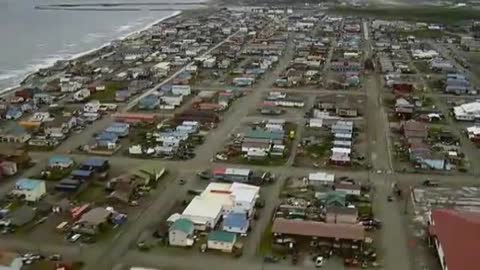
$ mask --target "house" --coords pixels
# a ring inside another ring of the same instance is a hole
[[[343,134],[347,133],[348,134],[352,134],[353,132],[353,122],[351,121],[336,121],[331,127],[331,131],[333,134],[337,134],[338,133]]]
[[[117,134],[113,133],[106,132],[102,132],[102,133],[95,137],[96,142],[96,146],[99,147],[110,149],[114,149],[116,148],[119,141],[119,138]]]
[[[247,213],[243,212],[231,212],[224,218],[223,223],[223,231],[242,234],[246,234],[249,228],[249,221],[247,215]]]
[[[5,115],[5,119],[10,120],[16,120],[20,118],[23,114],[23,113],[20,107],[14,106],[10,106],[7,111]]]
[[[23,263],[22,259],[19,255],[19,254],[12,252],[1,251],[0,254],[0,270],[21,270]]]
[[[253,173],[250,169],[230,168],[226,168],[218,167],[220,168],[215,168],[212,172],[213,179],[217,181],[235,182],[239,182],[244,183],[249,182],[251,177]]]
[[[333,240],[346,240],[354,242],[357,241],[363,241],[365,238],[365,231],[362,225],[354,224],[336,224],[313,221],[299,220],[289,220],[281,218],[276,218],[273,223],[272,232],[277,236],[281,235],[314,238],[318,239],[319,238]]]
[[[338,191],[329,191],[331,192],[327,192],[324,199],[324,203],[326,207],[334,206],[341,207],[345,207],[346,205],[346,193]]]
[[[405,119],[406,118],[410,118],[412,115],[414,111],[415,106],[403,97],[399,97],[401,98],[396,99],[395,104],[395,112],[397,115],[398,116]]]
[[[23,127],[19,125],[15,122],[8,122],[0,126],[0,141],[2,142],[13,143],[26,143],[29,139],[30,141],[31,136]]]
[[[194,226],[193,222],[188,219],[184,218],[178,218],[169,228],[169,244],[172,246],[181,246],[183,247],[188,246],[192,246],[194,243]]]
[[[104,226],[112,215],[112,213],[106,209],[101,207],[97,207],[92,209],[81,216],[81,218],[76,222],[72,228],[73,232],[91,235],[97,235],[100,231],[102,226]]]
[[[118,136],[120,138],[128,136],[129,132],[130,125],[127,123],[115,122],[103,131],[114,134]]]
[[[326,208],[326,221],[327,223],[348,224],[357,224],[358,215],[358,211],[357,208],[349,207],[345,207],[331,206]]]
[[[444,73],[448,73],[455,72],[455,70],[456,70],[454,66],[450,61],[442,59],[432,59],[430,63],[430,69],[435,72]]]
[[[165,104],[173,107],[172,109],[176,107],[181,105],[183,101],[183,96],[181,95],[176,95],[167,94],[160,96],[160,98],[161,102]],[[162,109],[162,107],[164,105],[160,105]]]
[[[335,176],[334,174],[330,174],[325,172],[317,172],[315,173],[310,173],[308,177],[308,181],[309,185],[316,186],[333,185]]]
[[[335,191],[340,192],[342,192],[348,195],[352,195],[359,196],[361,195],[361,187],[359,184],[355,184],[345,183],[347,184],[341,183],[337,183],[333,186],[335,187]]]
[[[191,87],[188,85],[172,85],[171,92],[174,96],[175,95],[187,96],[191,94]]]
[[[213,231],[208,234],[207,239],[207,248],[209,249],[218,250],[224,252],[232,252],[236,241],[236,237],[237,237],[235,233],[220,231]]]
[[[33,202],[37,201],[43,197],[46,193],[46,186],[45,182],[46,181],[23,178],[23,179],[18,180],[15,185],[14,190],[11,192],[15,195],[23,197],[26,201]]]
[[[119,176],[112,179],[106,184],[108,188],[113,190],[107,197],[112,201],[121,202],[119,203],[127,204],[130,202],[136,188],[135,184],[134,184],[132,175],[126,174]]]
[[[74,164],[74,162],[72,158],[64,156],[53,156],[49,158],[48,163],[48,168],[51,169],[66,169],[72,167]]]
[[[428,135],[428,132],[426,124],[424,123],[413,120],[410,120],[402,122],[401,127],[403,134],[406,139],[426,139]]]
[[[341,117],[357,117],[358,115],[358,110],[349,106],[348,104],[344,103],[345,104],[341,104],[336,107],[336,114]]]
[[[109,161],[107,159],[95,158],[91,158],[81,163],[80,169],[85,170],[89,170],[97,172],[103,172],[107,171],[110,167]]]
[[[221,217],[222,213],[222,205],[216,201],[202,196],[197,196],[193,198],[193,199],[182,213],[182,217],[191,220],[194,224],[196,230],[204,231],[208,229],[213,229],[217,224]]]
[[[456,120],[459,121],[474,121],[478,119],[480,119],[480,102],[478,101],[474,101],[476,102],[467,103],[457,106],[453,108],[453,112]]]
[[[138,108],[141,110],[152,110],[157,109],[160,103],[160,100],[159,96],[154,94],[149,94],[151,95],[148,95],[139,100],[138,104]]]
[[[201,195],[204,198],[215,200],[222,205],[222,214],[225,216],[232,212],[242,213],[246,213],[248,218],[253,215],[255,204],[259,196],[260,187],[256,186],[242,183],[235,182],[233,183],[210,183]]]
[[[446,156],[440,153],[434,153],[430,150],[422,152],[414,152],[411,146],[410,151],[410,157],[413,162],[418,166],[423,169],[440,170],[451,170],[451,165],[450,165]]]
[[[338,72],[359,72],[361,71],[362,65],[358,62],[349,61],[345,60],[346,61],[332,61],[330,65],[330,69],[333,71]]]
[[[33,96],[33,100],[34,104],[39,105],[46,104],[44,105],[49,105],[53,103],[54,99],[55,98],[51,95],[47,93],[35,93]]]
[[[478,251],[480,247],[480,216],[478,213],[451,209],[435,209],[430,213],[429,220],[428,233],[436,249],[442,270],[474,270],[478,269]]]
[[[114,101],[115,100],[117,102],[124,102],[128,100],[130,98],[131,94],[128,90],[117,90],[115,93]]]

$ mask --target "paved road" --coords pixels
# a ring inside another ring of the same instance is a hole
[[[385,229],[380,231],[380,239],[376,239],[381,248],[378,249],[381,254],[383,259],[382,264],[385,269],[394,270],[413,270],[411,263],[413,259],[407,248],[407,232],[404,226],[403,220],[404,218],[395,205],[386,203],[386,195],[391,192],[392,183],[399,181],[398,176],[395,172],[390,151],[390,131],[388,117],[382,104],[383,98],[382,94],[383,90],[383,86],[381,82],[381,75],[376,73],[366,76],[366,80],[364,87],[367,92],[367,126],[368,150],[371,154],[371,163],[374,171],[380,170],[393,173],[385,175],[379,174],[371,174],[369,179],[374,184],[376,192],[373,203],[375,216],[382,220]],[[364,46],[367,58],[372,55],[371,47],[371,41],[366,38],[364,40]],[[363,32],[368,32],[368,26],[365,22]]]

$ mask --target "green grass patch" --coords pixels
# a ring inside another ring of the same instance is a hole
[[[418,72],[423,73],[429,73],[431,72],[429,64],[427,61],[414,61],[414,66],[417,70]]]
[[[90,99],[94,100],[105,101],[114,101],[116,91],[123,89],[126,87],[126,83],[122,82],[111,82],[106,84],[105,90],[101,91],[98,91],[94,93],[90,96]]]
[[[108,195],[105,191],[104,187],[100,185],[92,184],[90,186],[81,192],[76,196],[76,200],[83,202],[93,202],[98,204],[102,204],[106,202],[107,200],[107,195]]]
[[[272,254],[272,250],[273,236],[272,230],[273,224],[273,220],[270,220],[270,221],[265,230],[262,236],[257,252],[259,255],[264,256]]]
[[[353,14],[357,16],[371,16],[386,19],[398,19],[414,21],[434,22],[438,22],[452,24],[460,21],[473,20],[480,20],[480,13],[477,9],[465,8],[435,7],[429,6],[418,6],[410,7],[404,6],[406,7],[369,7],[365,8],[345,7],[337,7],[332,9],[333,12],[341,14]]]

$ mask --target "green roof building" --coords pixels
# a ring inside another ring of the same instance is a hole
[[[221,250],[219,251],[228,252],[232,252],[237,237],[235,233],[220,231],[213,231],[208,234],[208,240],[207,245],[208,249]]]
[[[193,222],[188,219],[180,218],[175,221],[169,228],[169,241],[170,245],[175,246],[191,246],[194,242],[193,238],[194,234],[194,226]]]

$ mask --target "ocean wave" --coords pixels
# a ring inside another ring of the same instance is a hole
[[[0,95],[5,93],[15,88],[27,76],[32,73],[37,71],[42,68],[46,68],[51,66],[56,62],[60,60],[72,60],[92,53],[110,44],[111,41],[91,49],[78,53],[70,53],[66,50],[60,50],[61,54],[49,55],[44,58],[35,59],[23,69],[8,71],[2,75],[0,72]],[[131,31],[128,33],[117,38],[118,40],[122,40],[130,36],[146,30],[166,19],[179,15],[182,11],[178,11],[170,14],[145,26],[139,30]],[[96,40],[107,37],[105,35],[98,33],[90,33],[80,42],[87,43],[91,43]],[[136,23],[127,25],[121,26],[123,32],[137,28],[149,21],[153,21],[146,18],[141,23],[138,19]],[[70,43],[65,45],[67,47],[75,47],[78,45]]]

